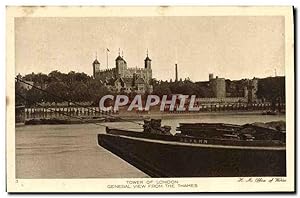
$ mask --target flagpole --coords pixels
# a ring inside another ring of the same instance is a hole
[[[106,48],[106,52],[107,64],[107,70],[108,68],[108,50]]]

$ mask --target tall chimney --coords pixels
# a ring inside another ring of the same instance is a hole
[[[178,75],[177,62],[175,65],[175,82],[179,81],[178,80]]]

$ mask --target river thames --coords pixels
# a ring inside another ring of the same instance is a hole
[[[34,125],[20,126],[16,127],[16,177],[19,178],[107,178],[135,178],[150,177],[113,154],[101,147],[97,145],[97,133],[105,133],[105,127],[93,124],[75,124],[73,125]],[[257,122],[264,122],[285,120],[285,115],[197,115],[199,116],[184,118],[164,119],[162,122],[163,125],[168,125],[172,127],[172,133],[175,133],[175,129],[179,122],[219,122],[237,124],[243,124]],[[142,127],[134,123],[120,122],[113,122],[109,123],[101,123],[101,125],[110,126],[116,128],[120,128],[141,131]]]

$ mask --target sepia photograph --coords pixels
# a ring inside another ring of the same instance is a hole
[[[277,192],[294,191],[294,102],[294,68],[293,7],[167,7],[7,7],[7,179],[8,191],[13,192]]]

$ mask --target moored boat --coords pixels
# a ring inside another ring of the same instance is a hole
[[[264,136],[258,133],[263,127],[255,125],[233,125],[205,123],[181,123],[177,129],[182,133],[170,134],[170,127],[160,125],[160,120],[145,121],[143,132],[132,131],[109,128],[106,129],[106,134],[98,134],[98,144],[115,154],[152,177],[215,177],[220,176],[227,177],[262,176],[286,176],[286,161],[285,132],[267,127]]]

